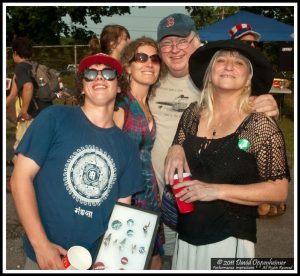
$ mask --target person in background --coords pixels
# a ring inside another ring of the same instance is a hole
[[[15,63],[14,75],[13,75],[10,93],[6,98],[6,107],[15,109],[17,119],[15,141],[13,148],[15,150],[26,131],[36,116],[45,108],[53,104],[52,102],[44,102],[40,101],[34,97],[34,91],[37,84],[32,75],[32,70],[31,59],[33,50],[31,42],[27,37],[16,37],[12,43],[13,59]],[[6,187],[7,191],[11,192],[11,186],[10,177],[7,176]],[[14,155],[7,165],[13,166],[16,161],[16,157]]]
[[[229,33],[231,37],[231,39],[237,39],[241,41],[250,45],[250,46],[260,50],[262,50],[262,44],[260,43],[261,35],[260,33],[256,32],[252,29],[251,25],[246,23],[241,23],[243,24],[238,24],[233,27],[229,30]],[[263,203],[258,206],[257,211],[261,218],[271,217],[273,216],[282,215],[286,210],[286,203],[284,202],[279,203],[281,204],[275,204]]]
[[[133,205],[153,211],[160,212],[160,199],[157,182],[154,172],[151,159],[151,152],[156,134],[156,127],[148,105],[148,98],[151,91],[151,87],[156,83],[159,77],[161,60],[158,54],[158,48],[157,43],[152,39],[147,37],[143,37],[133,41],[126,46],[121,56],[121,63],[124,69],[123,73],[124,77],[127,81],[125,86],[121,87],[123,97],[118,104],[119,108],[115,113],[114,119],[116,124],[126,133],[127,133],[138,146],[142,165],[142,179],[144,190],[133,195],[132,199]],[[164,233],[162,224],[161,222],[155,242],[150,269],[160,270],[162,265],[160,257],[163,253]]]
[[[131,203],[131,195],[143,189],[141,178],[141,163],[139,158],[138,149],[134,142],[114,124],[113,117],[116,95],[120,90],[118,83],[123,69],[117,60],[105,54],[88,55],[80,61],[77,77],[77,81],[80,106],[70,106],[56,105],[47,109],[38,116],[28,129],[16,150],[17,159],[11,180],[12,193],[20,220],[26,233],[23,242],[27,257],[24,269],[64,269],[61,256],[65,254],[69,248],[75,245],[82,246],[89,250],[92,256],[96,256],[99,242],[107,228],[111,213],[116,202]]]
[[[173,145],[181,154],[167,156],[165,170],[166,183],[173,184],[173,177],[175,170],[182,170],[184,162],[192,175],[192,180],[177,184],[174,188],[185,188],[176,195],[181,201],[194,202],[194,211],[188,214],[179,214],[178,229],[178,235],[171,269],[211,269],[211,258],[254,258],[255,254],[257,205],[263,202],[280,202],[287,199],[288,191],[288,182],[290,178],[283,134],[275,122],[264,114],[253,112],[249,99],[250,95],[262,95],[271,89],[274,77],[271,65],[261,52],[237,40],[227,40],[208,43],[194,52],[189,61],[189,70],[192,80],[199,89],[199,100],[191,104],[184,112],[181,118],[174,138]]]
[[[167,70],[167,74],[161,78],[158,85],[149,98],[149,104],[150,110],[156,123],[157,131],[156,137],[152,151],[152,161],[161,196],[165,185],[164,174],[164,160],[171,145],[182,113],[188,106],[192,102],[197,101],[199,94],[198,89],[192,81],[189,74],[188,61],[193,52],[199,48],[201,44],[194,22],[190,16],[179,13],[174,13],[162,19],[158,25],[157,32],[157,41],[159,45],[160,54],[163,62],[162,66],[166,66]],[[261,96],[251,98],[254,110],[257,112],[264,112],[270,116],[274,116],[278,114],[278,107],[272,95],[259,95]],[[175,238],[176,232],[164,225],[166,242],[165,243],[165,254],[170,256],[174,253]]]
[[[91,38],[88,44],[88,46],[89,54],[93,55],[101,52],[100,48],[100,44],[99,39],[94,37],[95,38]]]
[[[37,85],[33,77],[31,72],[32,68],[31,62],[32,52],[32,46],[31,42],[28,38],[24,37],[16,37],[12,43],[13,59],[16,65],[14,71],[14,75],[12,81],[12,86],[9,94],[6,98],[6,106],[9,106],[15,104],[16,108],[17,116],[16,139],[14,146],[15,150],[27,129],[32,122],[35,117],[45,108],[53,104],[52,102],[42,102],[35,98],[34,97],[34,90]],[[15,156],[12,161],[15,162]]]
[[[100,46],[101,52],[110,55],[115,58],[115,59],[120,60],[120,55],[125,46],[130,42],[130,35],[127,29],[124,27],[120,25],[106,25],[103,29],[100,35]]]
[[[250,24],[245,23],[241,23],[234,26],[228,31],[229,34],[231,39],[237,39],[243,41],[243,42],[248,44],[252,47],[257,48],[260,44],[261,34],[258,33],[253,30]]]

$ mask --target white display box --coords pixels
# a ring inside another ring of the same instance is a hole
[[[100,248],[93,266],[93,270],[144,270],[148,268],[151,258],[155,240],[159,225],[160,214],[133,206],[121,203],[117,203],[114,208],[109,221],[108,228],[102,240]]]

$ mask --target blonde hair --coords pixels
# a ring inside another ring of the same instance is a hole
[[[250,60],[238,52],[231,50],[220,50],[215,53],[210,62],[206,70],[203,80],[203,88],[200,97],[199,102],[200,110],[207,118],[208,126],[212,122],[213,116],[213,105],[214,101],[213,96],[213,85],[211,81],[212,69],[214,63],[217,58],[223,55],[231,55],[240,58],[245,61],[248,66],[249,71],[249,75],[247,83],[249,84],[245,86],[243,91],[240,96],[239,103],[239,111],[241,112],[250,113],[252,109],[251,108],[249,102],[249,98],[251,94],[251,82],[253,75],[253,68]]]

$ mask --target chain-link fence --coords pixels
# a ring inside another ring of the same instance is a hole
[[[51,68],[55,69],[62,74],[61,75],[63,82],[67,88],[71,91],[73,91],[75,86],[75,82],[74,78],[75,70],[68,70],[68,64],[77,65],[82,58],[88,54],[88,45],[55,45],[53,46],[33,46],[33,53],[32,60],[39,62],[40,64],[44,64]],[[12,57],[12,48],[7,46],[6,51],[6,77],[12,78],[14,70],[15,64]]]
[[[87,45],[56,45],[52,46],[33,46],[33,53],[32,60],[36,61],[42,64],[44,64],[59,71],[65,70],[68,64],[77,64],[82,58],[88,54]],[[7,73],[8,75],[12,73],[14,68],[14,64],[12,56],[12,48],[8,46],[6,50],[7,68]]]

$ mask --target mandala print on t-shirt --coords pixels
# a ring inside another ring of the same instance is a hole
[[[94,206],[99,206],[108,196],[113,184],[116,179],[116,167],[114,162],[108,153],[97,147],[92,145],[88,145],[80,148],[72,154],[65,165],[64,174],[64,184],[69,194],[78,202],[85,205]]]

